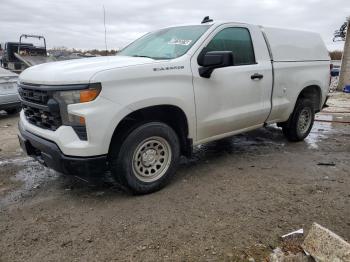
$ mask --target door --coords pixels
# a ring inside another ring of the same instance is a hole
[[[264,123],[270,111],[270,100],[272,85],[272,75],[271,64],[267,48],[262,34],[259,28],[253,28],[230,25],[225,25],[219,27],[213,31],[209,38],[204,42],[202,47],[195,53],[191,60],[195,98],[197,122],[197,142],[206,142],[221,137],[240,132],[238,131],[255,127]],[[208,51],[232,51],[234,56],[234,65],[229,67],[215,69],[210,78],[203,78],[199,75],[198,70],[199,66],[196,59],[204,47]],[[252,75],[261,76],[252,79]]]

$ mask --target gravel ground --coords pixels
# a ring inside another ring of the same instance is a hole
[[[280,243],[279,236],[300,228],[308,229],[313,222],[317,222],[345,238],[350,240],[350,131],[350,124],[342,123],[350,120],[350,95],[335,93],[329,103],[333,106],[318,114],[311,135],[302,143],[288,143],[277,127],[272,126],[198,147],[192,159],[183,159],[181,167],[171,184],[159,192],[150,195],[134,197],[123,192],[111,183],[92,185],[71,177],[65,177],[41,166],[21,153],[16,137],[18,116],[0,115],[0,261],[220,261],[247,261],[249,257],[261,262]]]

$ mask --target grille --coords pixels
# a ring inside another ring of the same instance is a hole
[[[44,129],[48,129],[54,131],[58,129],[62,124],[62,122],[59,110],[58,103],[53,99],[52,95],[49,91],[43,90],[39,90],[35,87],[31,88],[27,86],[19,85],[19,92],[21,99],[23,110],[27,120],[32,124],[39,127]],[[50,104],[50,106],[47,105]]]
[[[45,129],[49,129],[53,131],[54,131],[59,127],[62,125],[61,118],[59,115],[54,115],[51,113],[47,111],[24,104],[22,104],[23,109],[27,120],[32,124]]]
[[[23,100],[31,102],[36,103],[43,105],[46,105],[48,101],[49,97],[48,95],[48,91],[39,90],[35,90],[21,87],[19,89],[19,93],[20,95]]]

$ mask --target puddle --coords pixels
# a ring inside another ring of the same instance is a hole
[[[23,158],[19,158],[0,160],[0,171],[2,167],[12,167],[17,169],[15,175],[9,177],[9,180],[13,188],[0,199],[0,209],[35,195],[40,189],[47,190],[54,184],[61,183],[60,190],[70,191],[74,188],[78,192],[90,192],[98,194],[94,191],[103,189],[106,190],[111,188],[116,189],[115,185],[108,177],[107,173],[98,180],[99,183],[85,180],[75,176],[64,176],[51,169],[45,167],[36,161],[29,157],[25,157]]]
[[[8,164],[13,164],[22,166],[27,162],[31,160],[31,158],[29,157],[21,157],[17,158],[7,159],[1,160],[0,158],[0,167]]]
[[[19,171],[13,179],[16,181],[19,181],[24,182],[24,186],[22,187],[23,191],[27,191],[29,190],[38,188],[48,181],[55,180],[59,175],[54,171],[45,167],[33,160],[31,160],[26,163],[26,167],[23,170]]]
[[[316,115],[316,120],[323,121],[334,121],[334,124],[338,122],[345,122],[342,124],[350,124],[350,111],[349,113],[339,112],[323,112],[320,114]]]
[[[343,122],[350,122],[350,115],[335,113],[320,112],[322,113],[316,115],[314,125],[309,135],[305,140],[309,148],[313,149],[317,149],[319,148],[318,144],[323,140],[327,139],[330,136],[337,132],[339,132],[335,130],[343,125],[343,127],[348,124]]]
[[[0,167],[6,165],[14,165],[18,167],[25,167],[17,172],[15,176],[14,176],[9,179],[15,183],[21,182],[21,186],[4,196],[0,201],[0,207],[4,207],[11,203],[19,201],[21,199],[34,193],[34,189],[35,190],[43,186],[47,183],[51,181],[56,180],[59,175],[56,172],[45,167],[28,157],[24,158],[19,158],[4,160],[0,161]]]
[[[323,140],[327,139],[328,137],[332,132],[333,127],[331,122],[321,122],[315,121],[312,129],[310,133],[307,138],[306,137],[304,141],[307,143],[309,149],[317,149],[319,148],[318,144]],[[321,119],[329,121],[333,120],[331,115],[322,115],[322,117],[317,117],[317,119]]]

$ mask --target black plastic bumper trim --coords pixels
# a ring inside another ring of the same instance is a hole
[[[102,175],[106,171],[107,167],[107,155],[101,155],[97,156],[85,157],[68,156],[63,154],[59,148],[54,142],[45,139],[27,131],[23,129],[19,121],[19,132],[18,136],[20,144],[23,150],[30,156],[34,158],[48,167],[58,172],[69,175],[73,175],[85,177]]]

